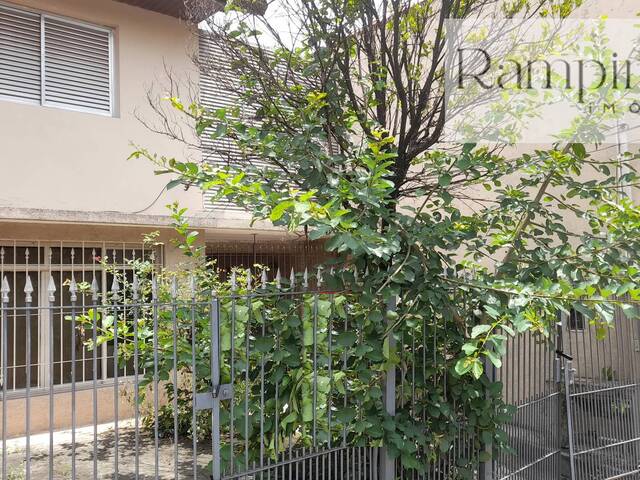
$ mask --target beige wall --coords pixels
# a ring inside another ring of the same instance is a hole
[[[24,395],[19,395],[7,401],[8,420],[7,425],[7,437],[12,438],[24,436],[26,431],[26,417],[27,403]],[[49,405],[52,398],[47,394],[39,394],[31,397],[29,408],[31,417],[30,430],[32,434],[49,432]],[[97,414],[97,424],[111,423],[115,417],[114,383],[110,381],[105,384],[102,381],[96,390]],[[76,395],[76,425],[80,427],[94,425],[92,408],[94,397],[91,382],[87,382],[79,386]],[[69,391],[55,393],[53,397],[54,407],[54,431],[70,429],[72,424],[72,395]],[[118,416],[119,420],[133,418],[135,409],[132,399],[133,391],[130,379],[120,379],[118,410]],[[3,423],[0,418],[0,428]]]
[[[615,0],[611,1],[601,0],[585,0],[582,6],[575,12],[574,16],[584,18],[595,18],[602,15],[606,15],[612,18],[628,18],[632,19],[636,17],[636,14],[640,12],[640,3],[636,0]]]
[[[134,212],[148,207],[169,179],[154,176],[152,166],[143,160],[127,161],[133,142],[165,155],[198,159],[200,154],[166,138],[148,131],[135,116],[136,112],[148,119],[154,119],[145,103],[147,90],[153,87],[157,93],[162,93],[161,83],[166,83],[164,64],[184,80],[189,75],[197,84],[197,74],[189,56],[195,49],[194,36],[187,25],[172,17],[107,0],[15,0],[14,4],[30,7],[114,28],[116,105],[116,116],[110,117],[0,100],[0,207],[97,211]],[[177,189],[163,195],[145,214],[166,214],[165,205],[175,199],[194,211],[203,208],[200,192],[194,188],[187,192]]]

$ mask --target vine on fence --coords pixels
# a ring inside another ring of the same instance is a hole
[[[389,348],[387,328],[399,319],[395,311],[387,311],[383,298],[363,293],[364,282],[354,267],[320,269],[309,279],[321,285],[309,290],[307,275],[266,282],[267,268],[255,264],[253,270],[236,269],[229,281],[221,281],[214,263],[206,261],[198,249],[188,248],[189,228],[184,229],[182,244],[190,259],[189,269],[159,271],[150,263],[139,260],[130,261],[136,281],[113,268],[120,289],[104,298],[104,307],[89,310],[77,320],[90,349],[112,341],[117,331],[120,364],[131,366],[136,342],[140,369],[140,403],[145,402],[154,381],[154,333],[158,348],[158,379],[168,399],[159,409],[158,419],[160,436],[174,436],[174,414],[178,418],[178,435],[209,441],[211,437],[211,417],[208,411],[197,412],[193,423],[193,378],[196,392],[207,391],[211,384],[211,304],[214,299],[220,307],[220,339],[222,383],[231,383],[234,368],[234,401],[222,403],[223,466],[241,469],[244,465],[246,440],[249,461],[259,463],[262,453],[273,460],[290,448],[310,448],[316,445],[389,445],[407,468],[424,471],[464,437],[466,442],[454,467],[461,477],[470,476],[477,461],[487,459],[480,452],[483,442],[507,442],[498,429],[509,417],[509,408],[500,401],[500,384],[492,384],[486,377],[458,376],[453,367],[465,340],[464,330],[455,332],[439,319],[414,316],[403,326],[394,325],[395,348]],[[385,374],[392,367],[399,372],[396,401],[399,412],[395,417],[386,416],[382,401]],[[173,385],[173,347],[176,336],[178,385]],[[90,333],[95,323],[98,327],[97,346],[92,345]],[[152,411],[143,422],[151,430],[155,421]],[[154,310],[158,312],[157,333],[153,329]],[[247,417],[244,413],[245,389],[248,394]],[[89,292],[90,285],[80,285],[81,291]],[[177,414],[174,410],[173,395],[177,395]],[[133,322],[138,317],[136,338]],[[105,268],[109,268],[109,258],[104,259]],[[126,310],[115,305],[130,305]],[[235,405],[232,422],[231,404]]]

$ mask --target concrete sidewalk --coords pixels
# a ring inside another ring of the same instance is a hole
[[[118,433],[118,479],[128,480],[135,479],[135,431],[133,421],[128,420],[119,422]],[[96,452],[98,471],[98,479],[115,479],[115,433],[113,424],[99,425]],[[76,479],[93,479],[93,460],[94,456],[93,427],[76,429]],[[54,479],[60,480],[72,479],[71,461],[72,441],[70,430],[54,433]],[[47,480],[49,470],[49,433],[31,436],[31,478],[35,480]],[[139,462],[139,480],[150,480],[155,478],[155,448],[153,434],[141,428],[137,455]],[[7,480],[21,480],[26,478],[25,437],[7,441],[7,453],[8,457]],[[174,445],[171,439],[159,439],[159,479],[174,479]],[[178,444],[179,476],[193,480],[192,445],[190,439]],[[209,480],[207,466],[211,458],[210,447],[207,441],[198,446],[198,464],[197,479]]]

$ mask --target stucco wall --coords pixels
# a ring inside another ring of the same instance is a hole
[[[640,10],[640,3],[636,0],[616,0],[612,1],[600,0],[585,0],[582,6],[572,16],[584,18],[596,18],[602,15],[606,15],[612,18],[628,18],[633,19]]]
[[[165,66],[184,81],[189,76],[197,85],[197,72],[189,56],[195,51],[196,43],[192,32],[186,24],[174,18],[112,1],[96,0],[16,0],[12,3],[114,28],[116,107],[116,116],[110,117],[0,100],[0,218],[3,207],[98,211],[136,212],[150,205],[168,181],[168,177],[156,177],[150,164],[142,160],[126,161],[133,149],[131,141],[167,156],[199,158],[199,153],[160,135],[152,133],[136,118],[137,114],[149,120],[154,118],[146,102],[146,92],[150,89],[161,95],[166,81]],[[186,191],[176,189],[163,195],[145,214],[166,214],[165,204],[177,199],[193,211],[202,210],[201,194],[196,188]]]

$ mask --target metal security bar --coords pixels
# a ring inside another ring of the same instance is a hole
[[[35,242],[0,240],[0,278],[6,279],[11,292],[8,303],[7,348],[7,375],[2,377],[2,381],[13,394],[23,394],[29,376],[29,387],[36,389],[46,388],[51,384],[58,386],[69,384],[72,378],[72,355],[76,356],[74,380],[80,383],[89,381],[93,376],[93,365],[81,338],[81,332],[75,332],[64,318],[70,314],[70,291],[58,288],[51,308],[37,308],[48,304],[46,288],[50,276],[60,285],[68,284],[73,276],[78,284],[85,284],[95,280],[102,295],[106,294],[113,277],[113,271],[132,274],[132,262],[152,259],[158,262],[162,262],[162,248],[133,243]],[[109,343],[102,347],[97,365],[98,378],[105,381],[113,377],[114,373],[112,368],[113,350]],[[29,278],[32,288],[32,312],[28,329],[24,328],[26,320],[24,316],[25,304],[21,289]],[[53,356],[53,368],[49,368],[50,352]],[[30,350],[28,361],[25,356],[27,345]],[[75,335],[76,351],[72,347],[72,339]],[[83,297],[81,306],[85,308],[87,299]]]
[[[233,270],[239,268],[246,269],[253,268],[257,265],[267,268],[273,275],[278,269],[282,272],[289,272],[293,269],[299,272],[307,268],[313,268],[327,260],[329,256],[324,247],[323,242],[315,241],[299,241],[279,242],[255,241],[251,242],[233,241],[224,241],[220,242],[207,242],[206,253],[208,259],[215,263],[215,267],[221,279],[228,280]],[[313,282],[313,277],[309,280]]]
[[[438,365],[446,365],[447,352],[449,348],[444,327],[425,318],[420,328],[413,330],[413,334],[403,333],[394,342],[399,355],[399,365],[395,372],[395,379],[390,386],[397,400],[397,408],[404,407],[409,413],[417,426],[426,425],[430,417],[439,417],[437,402],[432,401],[433,392],[437,392],[445,399],[451,390],[447,368],[437,369]],[[453,419],[449,420],[456,428],[456,437],[448,446],[436,445],[429,449],[418,449],[415,455],[424,470],[423,472],[407,469],[397,462],[394,478],[402,480],[450,480],[455,479],[494,480],[480,460],[476,430],[466,428],[468,420],[460,403],[452,400]],[[433,385],[433,391],[416,388],[416,378],[428,379]]]
[[[212,471],[214,479],[259,478],[375,479],[378,474],[378,449],[365,446],[353,447],[350,423],[343,418],[350,407],[357,412],[356,400],[351,398],[349,388],[350,348],[337,341],[342,332],[352,332],[355,338],[361,338],[358,325],[350,322],[350,306],[344,303],[346,297],[340,293],[323,291],[321,274],[315,275],[317,289],[310,290],[311,275],[295,276],[293,269],[288,279],[281,278],[278,269],[274,281],[275,292],[268,293],[265,269],[259,286],[253,289],[250,274],[244,286],[240,288],[235,272],[231,274],[231,296],[216,300],[216,304],[225,314],[214,311],[212,323],[221,336],[211,344],[222,371],[214,370],[213,394],[220,383],[227,385],[225,395],[217,391],[211,405],[213,418],[221,418],[218,432],[214,431],[213,438],[220,437],[220,450],[214,449]],[[275,306],[265,308],[265,299],[275,295]]]
[[[610,326],[589,323],[580,312],[573,310],[567,315],[563,315],[557,326],[557,334],[553,344],[526,333],[510,340],[507,357],[498,373],[498,380],[504,383],[504,399],[518,408],[507,428],[513,452],[501,452],[496,455],[494,466],[498,479],[601,480],[636,478],[640,475],[640,385],[639,381],[640,339],[637,326],[618,308]]]

